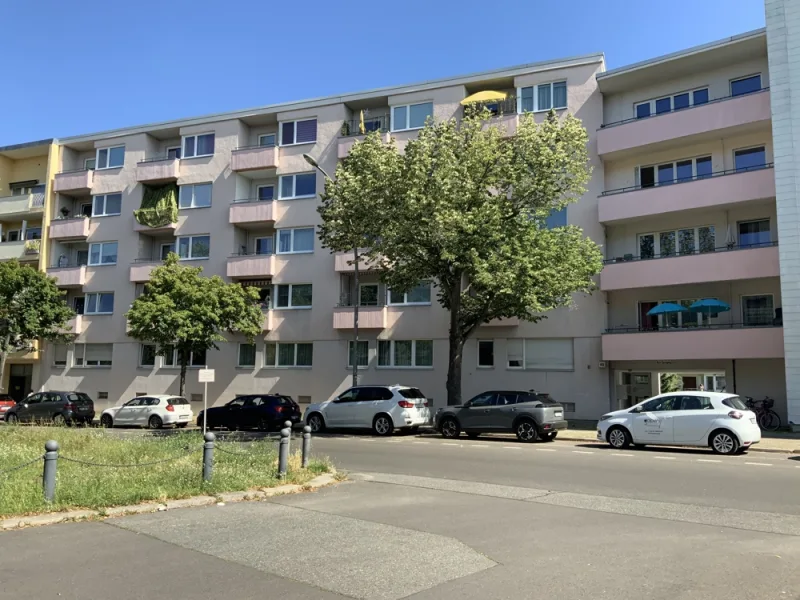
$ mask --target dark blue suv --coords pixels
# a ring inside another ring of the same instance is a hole
[[[274,394],[255,394],[238,397],[223,406],[208,408],[206,428],[247,429],[257,429],[263,431],[277,430],[281,429],[286,421],[290,421],[294,425],[301,422],[301,410],[298,404],[289,396]],[[197,425],[201,428],[206,417],[205,411],[200,411],[197,420]]]

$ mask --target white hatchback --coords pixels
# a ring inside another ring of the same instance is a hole
[[[309,405],[305,413],[305,420],[315,434],[327,428],[358,428],[371,429],[376,435],[389,436],[396,429],[408,429],[415,430],[430,423],[431,416],[428,401],[418,388],[396,384],[394,385],[367,385],[352,387],[335,398],[321,403]]]
[[[166,425],[174,425],[181,428],[185,427],[194,420],[190,404],[185,398],[179,396],[165,395],[150,395],[137,397],[121,405],[103,411],[100,418],[101,426],[105,427],[124,426],[137,426],[158,429]]]
[[[611,412],[602,416],[597,427],[597,439],[608,443],[619,450],[632,444],[645,445],[708,446],[715,452],[721,454],[732,454],[743,451],[761,440],[761,431],[757,423],[756,416],[737,395],[724,393],[695,391],[682,391],[658,395],[627,409]]]

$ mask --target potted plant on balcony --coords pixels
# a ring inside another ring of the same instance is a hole
[[[38,254],[40,252],[41,240],[37,239],[34,239],[25,241],[24,250],[25,254],[28,255]]]

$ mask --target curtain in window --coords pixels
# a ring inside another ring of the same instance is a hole
[[[239,349],[239,366],[255,366],[255,344],[240,344]]]
[[[412,366],[412,341],[394,341],[394,366]]]
[[[378,366],[390,366],[390,342],[386,340],[378,340]]]
[[[297,366],[312,366],[313,352],[313,343],[298,343],[297,346]]]
[[[278,237],[278,250],[280,253],[291,252],[292,250],[291,244],[292,232],[291,230],[280,230]]]
[[[276,362],[276,343],[269,343],[269,342],[265,344],[265,360],[264,362],[265,366],[275,366]]]
[[[507,342],[507,353],[508,367],[523,367],[523,340],[519,339],[509,339]]]
[[[312,284],[303,284],[301,285],[292,285],[292,306],[312,306]]]
[[[433,366],[433,343],[429,340],[418,340],[416,343],[416,366]]]
[[[295,344],[278,344],[278,366],[294,366],[294,360]]]
[[[537,109],[540,110],[550,109],[552,105],[551,102],[551,85],[539,85],[537,89],[538,95],[538,104]]]
[[[294,229],[294,252],[313,251],[314,243],[314,228],[309,228],[307,229]]]
[[[533,87],[526,87],[521,89],[521,112],[532,112],[534,109],[534,104]]]
[[[567,108],[567,86],[566,82],[553,83],[553,108]]]

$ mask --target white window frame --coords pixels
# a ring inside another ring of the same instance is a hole
[[[264,343],[263,362],[263,368],[270,369],[313,369],[313,356],[314,352],[313,347],[313,342],[286,342],[268,341]],[[298,351],[298,345],[307,344],[311,345],[312,351],[312,360],[310,365],[297,365]],[[292,365],[279,365],[280,347],[282,345],[289,345],[293,346],[293,353],[294,357]],[[275,346],[275,360],[274,364],[268,364],[267,359],[268,353],[267,346],[271,344]]]
[[[370,355],[369,340],[360,340],[357,342],[361,345],[366,344],[367,349],[366,356],[366,364],[358,364],[358,369],[368,369],[370,360]],[[353,340],[348,340],[346,348],[346,368],[352,369],[353,365],[350,359],[351,357],[351,349],[353,346]],[[357,351],[355,354],[357,355]]]
[[[263,184],[256,186],[256,199],[261,202],[274,202],[277,198],[275,187],[275,184]],[[272,188],[273,192],[272,196],[273,196],[271,200],[260,200],[260,190],[265,188]]]
[[[254,244],[253,249],[254,255],[261,256],[270,256],[276,254],[276,243],[275,236],[259,236],[254,238]],[[259,254],[258,251],[258,242],[261,240],[272,240],[272,252]]]
[[[478,339],[476,347],[477,349],[476,361],[476,365],[478,369],[494,369],[496,365],[495,355],[494,348],[495,346],[494,339]],[[483,343],[487,343],[492,345],[493,365],[482,365],[480,361],[480,345]]]
[[[165,148],[165,152],[164,156],[169,158],[169,152],[172,150],[177,150],[178,152],[178,156],[174,157],[180,160],[181,158],[183,153],[183,149],[182,145],[177,145],[179,146],[169,146]]]
[[[278,189],[278,200],[292,200],[299,199],[316,198],[317,194],[316,176],[316,172],[313,171],[309,172],[305,172],[283,175],[279,176]],[[299,175],[314,175],[315,181],[315,189],[313,194],[300,196],[296,195],[296,177]],[[292,186],[292,196],[283,196],[283,180],[286,178],[292,178],[293,181]]]
[[[433,291],[431,282],[421,282],[418,287],[422,287],[424,283],[427,283],[430,292],[431,300],[424,302],[408,302],[408,295],[411,290],[403,293],[403,302],[392,302],[393,293],[391,289],[387,289],[387,306],[430,306],[432,302]]]
[[[276,310],[310,310],[313,305],[313,283],[307,283],[279,284],[274,285],[272,300],[272,308]],[[292,296],[293,288],[298,285],[312,285],[312,292],[311,296],[312,300],[312,304],[307,306],[292,306]],[[286,306],[278,306],[279,290],[280,286],[289,286],[288,300],[289,304]]]
[[[314,253],[314,250],[316,234],[315,227],[310,227],[280,228],[276,230],[275,241],[273,244],[275,254],[283,255],[294,254],[310,254]],[[309,250],[295,250],[295,232],[298,230],[311,230],[312,234],[312,248]],[[280,237],[282,232],[290,232],[290,246],[291,250],[287,251],[280,251]]]
[[[157,348],[154,344],[150,344],[140,343],[138,366],[140,368],[151,368],[151,369],[156,367],[156,363],[159,357],[156,353],[156,348]],[[154,353],[153,364],[151,365],[143,363],[143,355],[145,347],[152,347]]]
[[[566,80],[561,79],[553,81],[524,86],[517,87],[517,114],[523,114],[529,112],[537,113],[546,112],[552,109],[557,111],[562,110],[566,110],[568,107],[569,86]],[[562,107],[557,107],[553,106],[553,85],[564,83],[567,91],[567,105]],[[538,87],[550,87],[550,91],[551,107],[545,108],[538,107],[539,92]],[[523,111],[522,104],[522,89],[533,88],[533,111]]]
[[[179,255],[179,261],[209,260],[210,256],[210,234],[195,234],[193,235],[179,236],[175,238],[175,252]],[[204,257],[195,257],[191,255],[193,246],[193,237],[203,237],[208,238],[208,247],[209,255]],[[189,256],[185,257],[180,257],[179,251],[180,245],[180,240],[187,239],[189,240]]]
[[[399,104],[390,106],[390,132],[413,131],[423,129],[425,125],[417,127],[410,127],[410,110],[412,106],[417,106],[425,104],[431,104],[431,113],[430,118],[434,118],[435,103],[432,99],[420,102],[416,102],[405,104]],[[405,123],[399,126],[395,122],[394,112],[398,108],[406,108],[406,116]]]
[[[378,340],[376,367],[378,369],[416,369],[433,370],[435,362],[433,359],[433,339],[422,339],[420,340]],[[396,342],[411,342],[411,365],[396,365]],[[432,365],[417,365],[417,342],[430,342],[432,353]],[[380,343],[390,343],[390,365],[379,365],[380,355]]]
[[[265,134],[260,134],[258,137],[258,147],[277,147],[278,135],[277,133],[267,133]],[[270,137],[270,135],[273,139],[273,145],[262,145],[262,138]]]
[[[181,145],[181,160],[213,156],[215,153],[207,154],[197,154],[197,138],[208,135],[214,136],[214,151],[216,151],[216,137],[215,132],[211,131],[212,132],[205,132],[182,136]],[[191,156],[187,156],[186,151],[186,140],[190,138],[194,138],[194,152],[196,153]]]
[[[713,156],[709,154],[670,161],[666,161],[635,166],[634,180],[635,186],[641,187],[641,170],[649,168],[653,168],[654,172],[654,181],[653,185],[642,189],[648,189],[652,187],[671,185],[688,181],[698,180],[697,161],[703,159],[710,159],[712,168],[711,173],[701,177],[701,179],[705,179],[713,177]],[[677,180],[677,164],[689,161],[692,163],[692,178],[684,180]],[[668,183],[660,183],[658,180],[658,170],[660,166],[665,166],[671,165],[673,172],[673,179]]]
[[[251,344],[244,342],[240,342],[237,347],[237,368],[248,369],[252,369],[256,368],[257,362],[257,344],[253,343]],[[246,365],[241,363],[241,352],[242,346],[252,346],[254,354],[253,359],[253,364],[248,364]]]
[[[700,254],[700,238],[699,229],[704,228],[713,228],[715,240],[714,243],[716,252],[717,244],[717,233],[715,224],[701,224],[701,225],[690,227],[684,227],[654,232],[646,232],[637,234],[636,256],[641,257],[641,237],[652,235],[654,236],[653,251],[655,257],[661,257],[660,238],[661,233],[675,233],[675,253],[669,256],[670,258]],[[694,230],[694,251],[690,254],[681,254],[679,246],[680,239],[679,232],[690,229]],[[702,252],[702,254],[709,254],[712,252]]]
[[[117,146],[104,147],[96,149],[95,160],[95,170],[101,170],[116,169],[124,167],[125,149],[125,145],[115,145]],[[123,149],[123,163],[119,165],[110,166],[109,163],[111,155],[111,150],[121,148]],[[100,164],[99,157],[100,152],[104,150],[106,151],[106,167],[99,167],[98,165]]]
[[[69,363],[69,353],[68,344],[52,344],[53,352],[53,358],[52,363],[53,367],[60,368],[66,368]],[[63,347],[64,351],[64,361],[57,361],[57,354],[56,349],[59,347]]]
[[[650,114],[646,117],[640,117],[643,119],[670,113],[675,112],[674,103],[674,97],[685,94],[689,94],[690,101],[689,106],[678,110],[685,110],[692,107],[705,105],[711,102],[709,86],[705,85],[659,97],[643,101],[635,102],[633,106],[633,116],[637,119],[637,110],[640,105],[650,105]],[[709,97],[707,102],[695,105],[694,100],[694,93],[703,90],[709,92]],[[656,101],[670,99],[670,110],[664,113],[656,113]]]
[[[314,144],[318,141],[319,125],[319,121],[317,117],[312,117],[310,118],[302,118],[279,122],[278,126],[278,130],[280,141],[280,147],[310,144]],[[296,142],[297,136],[297,122],[313,121],[312,120],[316,122],[316,134],[314,140],[300,142]],[[283,125],[287,123],[294,123],[293,132],[293,140],[290,142],[286,142],[283,138],[283,132],[284,130]]]
[[[211,208],[213,201],[213,182],[202,182],[200,183],[188,184],[177,186],[179,187],[178,194],[178,206],[179,210],[202,209],[207,208]],[[209,195],[209,205],[195,205],[195,186],[209,186],[211,192]],[[181,206],[180,202],[182,190],[186,189],[191,188],[191,201],[189,206]]]
[[[105,242],[97,242],[89,244],[87,262],[87,266],[91,266],[95,267],[100,266],[112,266],[116,265],[119,257],[119,246],[117,241],[107,241]],[[117,244],[117,260],[112,263],[102,263],[103,247],[107,244]],[[92,246],[100,246],[100,251],[99,256],[101,262],[97,263],[91,263],[92,251]]]
[[[113,193],[100,194],[92,196],[92,204],[91,202],[92,210],[91,218],[99,218],[113,216],[118,216],[121,214],[122,194],[121,192],[115,192]],[[107,208],[107,197],[114,195],[120,195],[120,212],[111,213],[105,212]],[[97,198],[103,198],[103,213],[95,214],[95,203]]]
[[[86,349],[87,343],[74,344],[76,345],[73,351],[73,363],[76,368],[98,368],[109,369],[113,367],[113,348],[114,344],[90,344],[93,345],[110,345],[112,348],[112,353],[110,362],[111,364],[106,365],[94,364],[90,365],[86,364]],[[78,364],[77,351],[78,346],[82,347],[83,352],[80,358],[81,364]]]
[[[93,158],[85,158],[84,161],[84,170],[95,170],[96,164],[96,156]],[[93,166],[89,167],[89,161],[93,161]]]
[[[177,348],[173,348],[171,355],[171,363],[166,363],[167,356],[161,357],[162,361],[161,368],[174,368],[179,369],[180,365],[177,360]],[[194,357],[194,352],[190,352],[189,360],[187,365],[187,369],[201,369],[206,368],[207,365],[208,351],[206,351],[206,362],[202,365],[192,365]]]
[[[575,372],[575,355],[574,338],[508,338],[506,341],[506,370],[523,371],[554,372]],[[572,367],[560,369],[540,368],[535,367],[529,368],[526,367],[527,361],[527,340],[535,340],[539,341],[544,340],[570,340],[572,343]],[[518,340],[522,342],[522,360],[520,366],[510,366],[508,358],[508,341],[514,341]]]
[[[84,315],[109,315],[113,314],[114,292],[89,292],[84,295]],[[96,307],[100,307],[100,297],[104,295],[112,297],[112,310],[109,312],[96,311],[92,312],[89,311],[90,305],[90,297],[96,297],[94,303]]]
[[[740,313],[742,326],[745,326],[745,313],[744,304],[745,298],[758,297],[771,297],[772,301],[772,318],[774,321],[776,308],[775,303],[775,295],[772,293],[752,293],[748,294],[744,294],[740,295],[739,299],[740,303]],[[770,325],[749,325],[752,327],[766,327]]]

